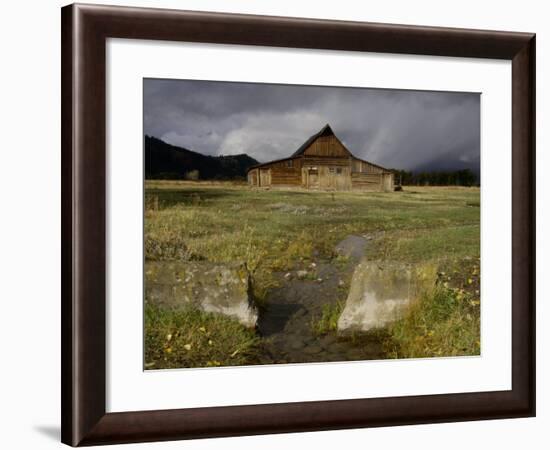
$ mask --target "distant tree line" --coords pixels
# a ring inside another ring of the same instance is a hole
[[[430,171],[414,172],[402,170],[394,170],[396,178],[396,182],[399,182],[403,185],[428,186],[472,186],[479,185],[476,175],[469,169],[462,169],[464,170],[448,171]]]
[[[227,180],[245,180],[248,167],[258,164],[258,161],[246,154],[210,156],[201,154],[185,148],[172,145],[152,136],[145,136],[144,146],[145,154],[145,175],[146,179]]]

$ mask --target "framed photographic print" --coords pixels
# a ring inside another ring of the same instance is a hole
[[[62,9],[62,441],[72,446],[533,416],[535,412],[535,222],[535,35],[527,33],[457,29],[73,4]]]

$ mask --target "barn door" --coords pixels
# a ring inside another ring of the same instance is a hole
[[[308,187],[311,188],[318,188],[319,186],[319,172],[317,168],[309,168],[308,171]]]
[[[269,186],[270,184],[270,178],[269,169],[261,169],[260,172],[260,186]]]

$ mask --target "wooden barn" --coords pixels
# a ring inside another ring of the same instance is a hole
[[[300,187],[308,189],[331,190],[345,191],[350,190],[393,191],[394,187],[394,174],[390,170],[355,157],[337,137],[327,123],[320,131],[309,138],[289,157],[254,166],[249,169],[247,175],[249,185],[259,187]]]

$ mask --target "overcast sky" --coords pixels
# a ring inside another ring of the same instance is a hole
[[[172,144],[210,155],[246,153],[261,162],[289,156],[310,136],[329,123],[336,134],[354,155],[386,167],[410,170],[470,168],[479,174],[480,132],[480,95],[473,93],[461,93],[350,88],[172,80],[145,79],[144,84],[144,133]]]

